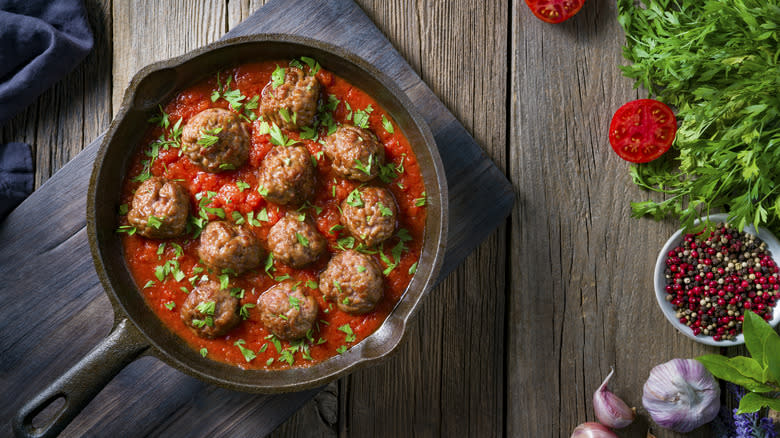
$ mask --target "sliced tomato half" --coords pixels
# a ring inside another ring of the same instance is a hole
[[[621,158],[634,163],[644,163],[657,159],[669,149],[675,137],[677,129],[676,119],[671,109],[663,103],[652,99],[639,99],[625,104],[618,109],[611,120],[609,135],[609,140],[613,149]]]
[[[525,0],[526,3],[536,17],[548,23],[560,23],[572,17],[583,7],[585,0]]]

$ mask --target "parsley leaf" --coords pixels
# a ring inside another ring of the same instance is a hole
[[[279,86],[283,84],[285,79],[286,69],[281,67],[277,65],[275,69],[272,74],[272,88],[275,89]]]
[[[392,134],[394,133],[394,129],[392,123],[384,116],[386,115],[382,115],[382,122],[383,126],[388,133]]]

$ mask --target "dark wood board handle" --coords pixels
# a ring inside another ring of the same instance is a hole
[[[77,363],[23,406],[13,419],[13,428],[17,437],[34,438],[54,437],[58,435],[114,376],[149,347],[148,342],[133,324],[126,319],[120,319],[110,334]],[[36,426],[32,423],[35,417],[62,398],[64,403],[43,426]]]

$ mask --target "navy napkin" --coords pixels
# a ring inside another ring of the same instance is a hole
[[[87,21],[85,11],[81,0],[0,0],[0,125],[28,105],[44,91],[69,72],[86,56],[93,46],[93,37]]]
[[[31,103],[43,92],[73,69],[92,49],[93,38],[86,16],[82,0],[0,0],[0,126]],[[33,191],[33,168],[30,147],[23,143],[9,143],[0,147],[0,220]]]
[[[32,158],[30,148],[27,144],[21,143],[9,143],[4,145],[0,145],[0,220],[3,218],[24,199],[32,192],[33,186],[33,173]]]

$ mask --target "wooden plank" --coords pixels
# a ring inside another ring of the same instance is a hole
[[[510,172],[513,185],[518,188],[518,201],[512,215],[509,294],[509,322],[507,328],[507,380],[507,436],[568,437],[579,423],[595,420],[591,396],[614,364],[616,371],[610,388],[628,403],[641,408],[642,387],[652,367],[676,357],[692,358],[709,350],[678,334],[666,321],[654,301],[652,273],[658,251],[677,225],[630,218],[630,202],[648,196],[630,183],[628,164],[613,153],[607,139],[610,117],[622,103],[639,97],[630,80],[623,78],[618,69],[624,35],[617,22],[615,2],[588,2],[578,15],[562,25],[550,26],[534,18],[522,0],[513,3],[510,139]],[[646,413],[620,436],[644,436],[649,426]],[[679,435],[653,426],[658,438]],[[710,436],[705,429],[685,436]]]
[[[357,372],[347,377],[349,390],[345,415],[345,428],[348,436],[503,436],[503,343],[506,240],[503,226],[499,232],[493,234],[451,275],[426,300],[410,329],[407,340],[391,360],[379,366]],[[465,126],[492,159],[501,167],[506,160],[506,91],[507,57],[494,55],[506,53],[507,1],[473,2],[467,0],[447,2],[366,1],[359,3],[377,25],[415,66],[418,73]],[[470,29],[471,38],[459,38],[451,29]],[[377,397],[377,388],[381,388],[382,397]],[[480,74],[486,70],[495,73],[490,75]]]
[[[152,7],[146,0],[114,1],[113,16],[117,17],[113,34],[114,49],[113,70],[113,107],[115,112],[122,103],[124,91],[135,73],[148,64],[173,57],[215,41],[227,31],[228,17],[226,0],[200,0],[195,2],[186,0],[167,0],[155,2]]]
[[[79,155],[36,192],[0,226],[0,244],[1,277],[15,280],[2,283],[9,286],[25,279],[23,297],[33,299],[38,307],[54,283],[59,294],[69,294],[66,306],[38,309],[35,317],[0,327],[0,369],[6,370],[0,377],[15,384],[5,385],[21,396],[0,408],[8,419],[22,402],[48,382],[44,379],[19,376],[52,376],[62,372],[104,335],[110,324],[106,319],[109,309],[92,270],[82,266],[89,258],[83,227],[84,193],[90,168],[98,142]],[[347,0],[325,3],[301,2],[291,9],[291,2],[276,2],[237,27],[233,34],[261,29],[294,32],[319,35],[323,39],[353,44],[352,49],[388,71],[418,104],[433,128],[439,144],[454,151],[444,155],[449,174],[456,178],[452,188],[451,216],[460,219],[455,221],[453,238],[445,272],[452,270],[496,226],[484,209],[468,208],[467,202],[497,199],[494,209],[506,208],[508,188],[500,171],[484,160],[484,154],[472,141],[465,130],[409,68],[362,12]],[[153,359],[145,359],[133,364],[117,376],[65,433],[69,435],[158,435],[190,431],[195,435],[214,430],[221,424],[237,435],[266,433],[314,393],[267,397],[218,390],[179,373]],[[441,385],[440,363],[426,364],[416,360],[406,366],[413,382],[421,372],[435,376],[428,381]],[[316,414],[334,414],[333,403],[349,408],[347,397],[337,400],[332,386],[316,403]],[[323,420],[322,436],[332,436],[334,430],[347,431],[350,423],[332,416]],[[123,83],[135,67],[116,54],[115,84]],[[435,321],[421,316],[422,331],[433,333],[434,344],[444,344]],[[307,8],[317,8],[317,14],[304,14],[308,21],[291,23],[283,20],[290,10],[303,11]],[[115,30],[117,38],[137,37],[135,32],[160,30],[143,21],[133,30]],[[480,287],[502,279],[501,275],[487,279],[477,274],[475,282],[466,274],[465,283]],[[70,216],[50,215],[36,223],[27,219],[43,209]],[[472,311],[471,295],[462,300],[460,313]],[[18,300],[17,313],[22,314],[30,307],[30,301]],[[359,405],[350,408],[350,419],[361,413]],[[33,258],[16,257],[20,246]],[[121,9],[126,5],[113,5],[130,18],[134,11]],[[486,251],[499,260],[501,248]],[[351,382],[343,380],[339,392],[344,393]],[[468,403],[479,406],[471,391]],[[230,21],[228,12],[213,14]],[[462,374],[455,373],[450,376],[452,380],[463,378]],[[160,41],[150,40],[145,43],[156,46]],[[133,50],[149,50],[143,47],[129,47]],[[73,339],[73,332],[85,335]],[[194,17],[208,22],[209,17]],[[394,385],[407,384],[399,379]],[[408,388],[397,388],[400,394]],[[355,47],[358,41],[366,44]]]

